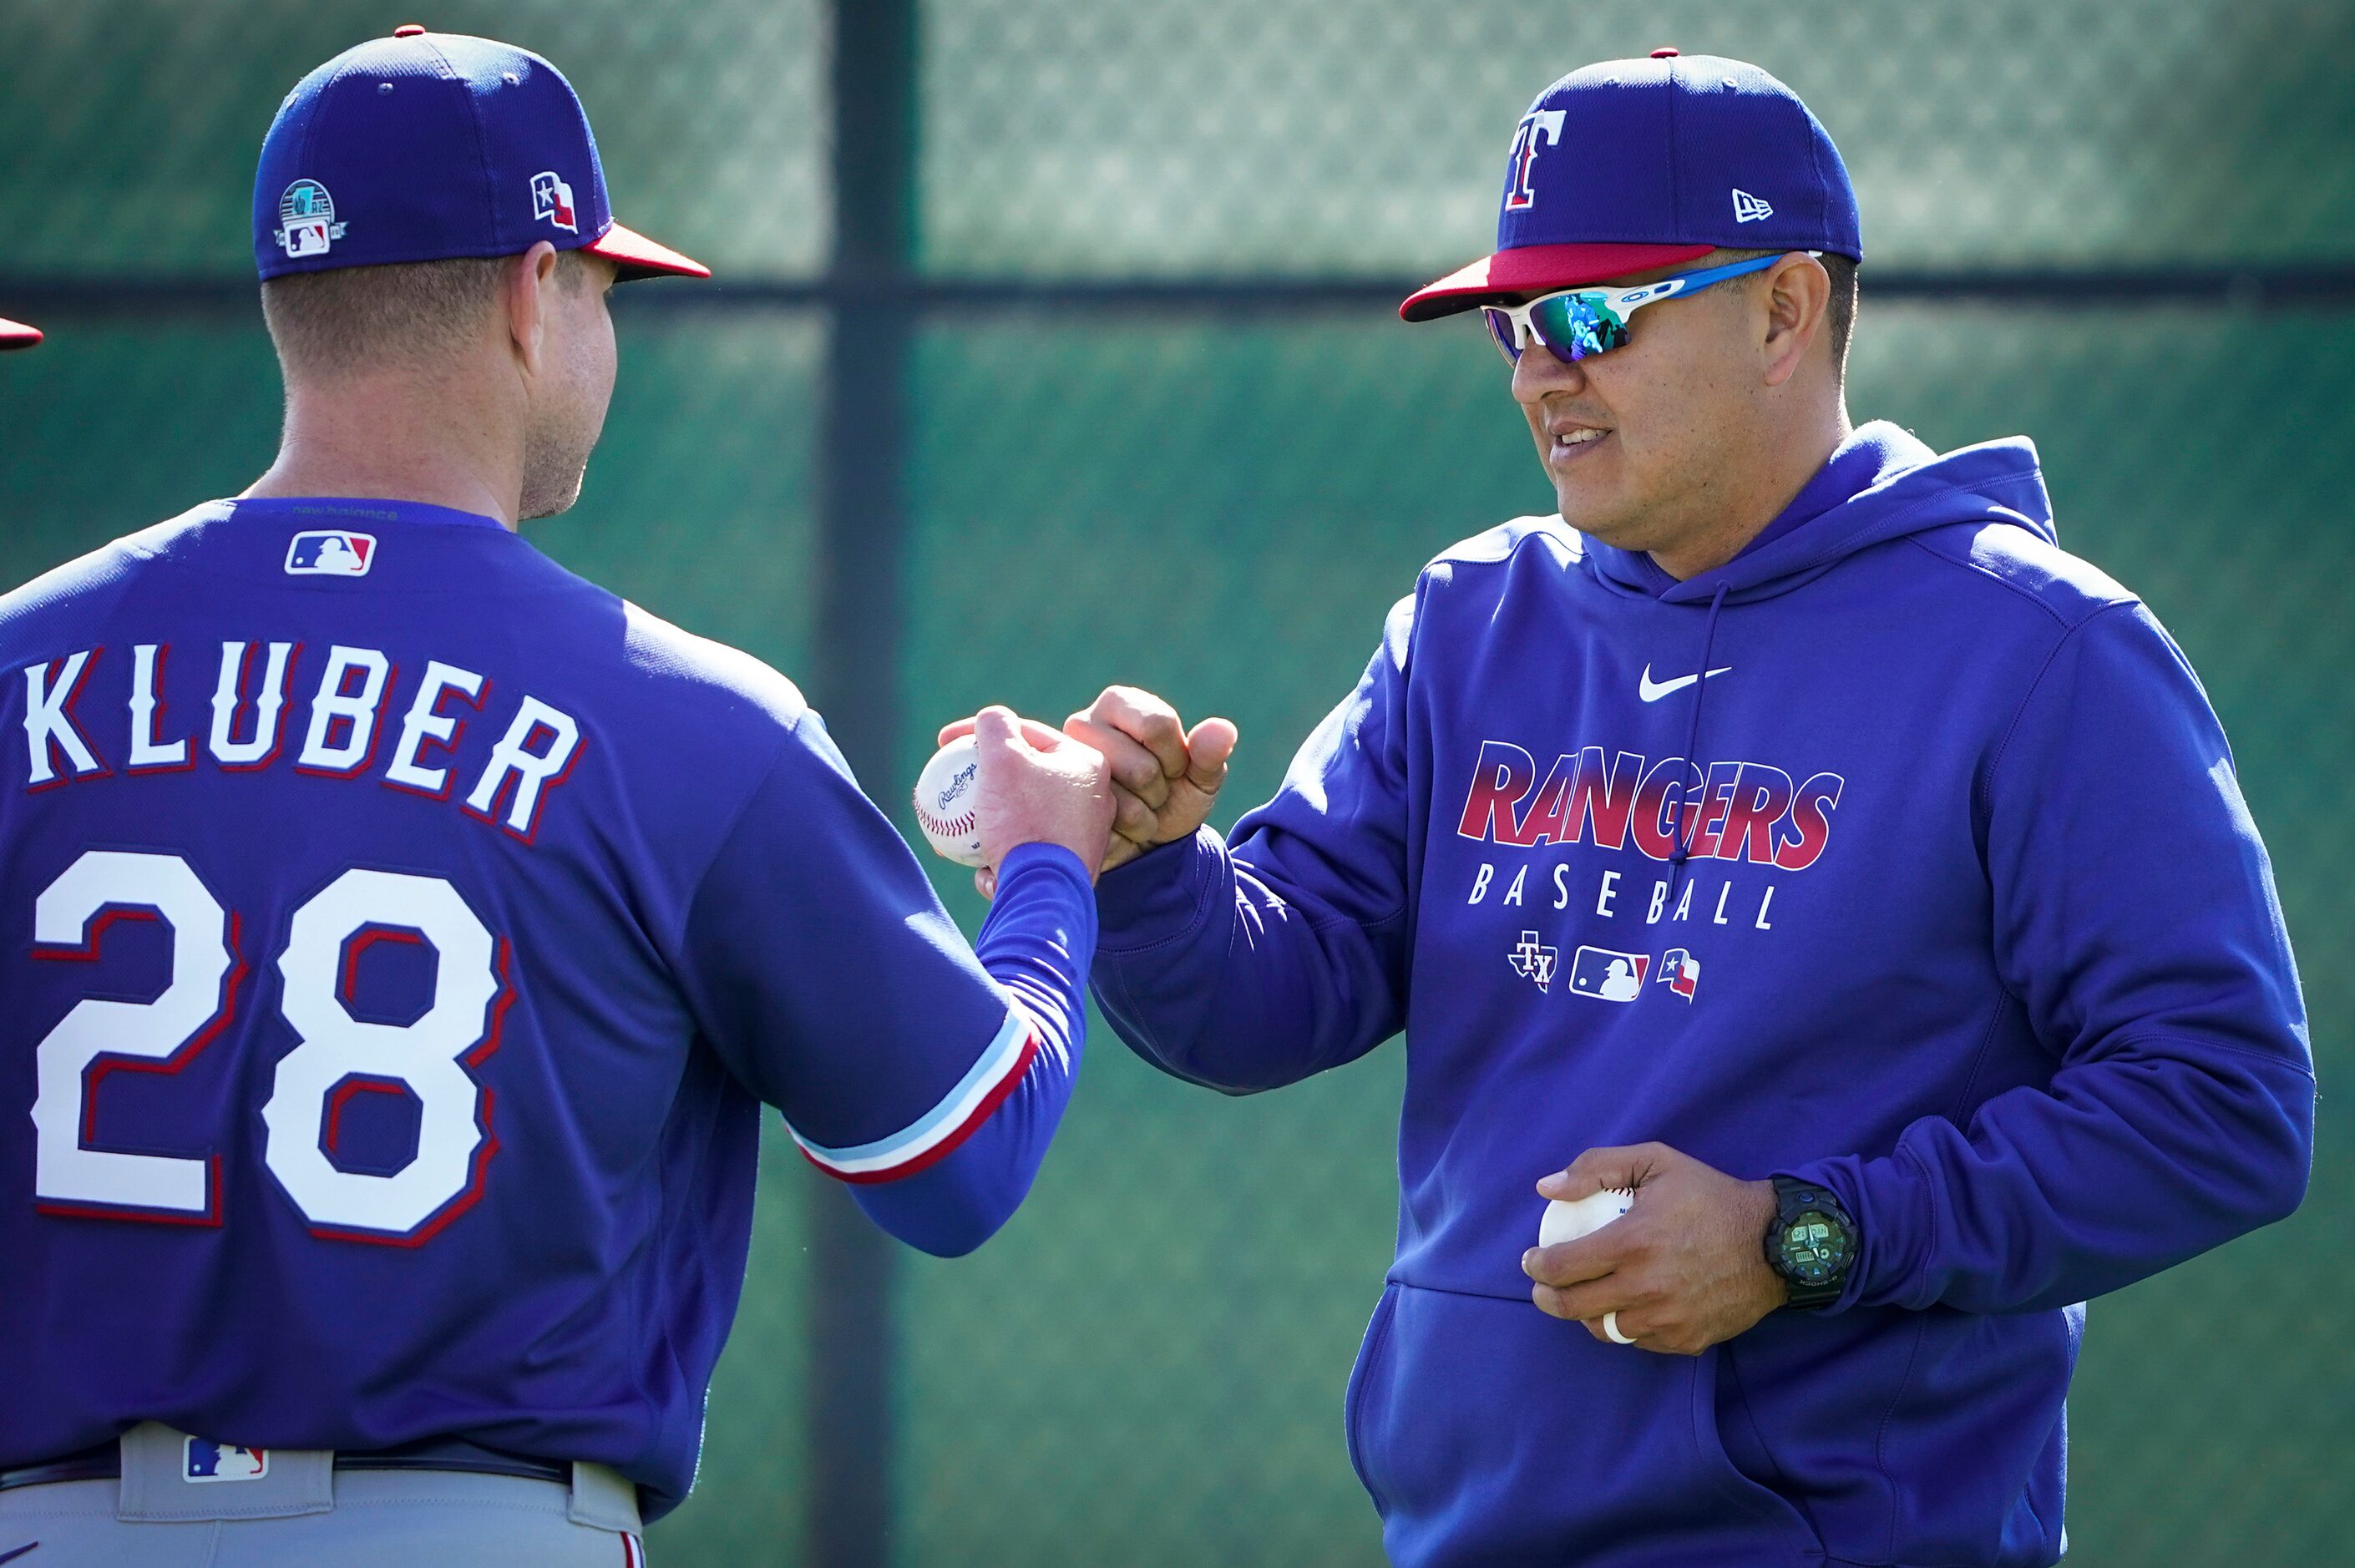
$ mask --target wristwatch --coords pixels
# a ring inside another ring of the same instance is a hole
[[[1858,1230],[1854,1220],[1828,1189],[1779,1174],[1772,1178],[1777,1210],[1764,1239],[1767,1264],[1788,1284],[1789,1295],[1784,1309],[1812,1310],[1830,1304],[1840,1297],[1857,1254]]]

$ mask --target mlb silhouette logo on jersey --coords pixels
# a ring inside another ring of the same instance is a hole
[[[217,1443],[190,1436],[186,1440],[182,1478],[192,1483],[205,1483],[255,1480],[266,1476],[268,1467],[267,1450]]]
[[[1628,953],[1583,945],[1575,951],[1568,986],[1573,994],[1611,1001],[1625,1002],[1637,999],[1652,961],[1647,954]]]
[[[303,532],[295,535],[290,543],[284,568],[291,575],[326,575],[354,577],[366,575],[371,566],[378,540],[372,535],[337,530]]]
[[[536,219],[546,220],[570,232],[577,232],[577,221],[571,188],[555,173],[550,171],[533,175],[530,185]]]

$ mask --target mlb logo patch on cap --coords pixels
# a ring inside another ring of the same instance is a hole
[[[207,1483],[259,1480],[268,1473],[268,1450],[220,1444],[190,1436],[186,1439],[182,1476],[189,1483]]]
[[[290,575],[321,575],[357,577],[367,575],[372,564],[378,542],[373,535],[339,530],[298,532],[291,540],[283,569]]]

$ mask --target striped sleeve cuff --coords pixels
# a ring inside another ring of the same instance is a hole
[[[815,1144],[788,1124],[788,1128],[805,1158],[828,1174],[850,1183],[881,1183],[911,1176],[946,1158],[978,1128],[1019,1084],[1041,1047],[1033,1023],[1018,1011],[1009,1011],[1004,1024],[969,1072],[935,1107],[900,1131],[869,1143],[833,1149]]]

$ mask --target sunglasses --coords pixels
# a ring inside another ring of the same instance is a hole
[[[1645,285],[1625,288],[1583,287],[1550,292],[1520,305],[1482,307],[1482,314],[1493,341],[1509,364],[1516,366],[1529,341],[1544,345],[1558,359],[1568,364],[1622,346],[1628,341],[1627,319],[1637,308],[1771,267],[1784,259],[1776,254],[1668,278]],[[1820,259],[1820,251],[1808,251],[1808,256]]]

